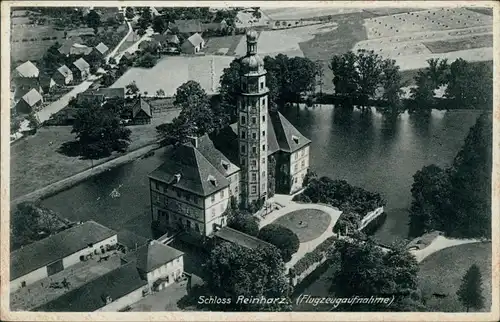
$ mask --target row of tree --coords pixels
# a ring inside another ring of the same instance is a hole
[[[450,167],[444,169],[432,164],[421,169],[414,176],[414,182],[411,190],[413,198],[410,210],[410,236],[419,236],[426,232],[434,230],[441,230],[452,236],[461,237],[474,237],[491,238],[491,195],[492,161],[492,115],[486,112],[478,118],[475,124],[470,130],[461,149]]]

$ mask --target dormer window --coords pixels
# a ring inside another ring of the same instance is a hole
[[[210,175],[208,177],[208,181],[214,186],[216,187],[217,185],[217,181],[214,176]]]
[[[229,163],[223,160],[222,159],[221,163],[224,169],[227,170],[229,169]]]
[[[181,174],[179,173],[177,174],[175,174],[174,177],[175,183],[178,183],[179,182],[181,178]]]
[[[298,144],[299,142],[299,138],[293,135],[292,136],[292,140],[296,143],[294,144]]]

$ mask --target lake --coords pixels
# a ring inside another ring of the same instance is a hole
[[[374,112],[363,116],[357,111],[353,112],[352,123],[335,124],[334,108],[330,106],[312,108],[290,108],[283,113],[302,133],[312,140],[311,151],[311,169],[321,176],[325,175],[335,179],[345,179],[351,184],[382,194],[387,201],[386,211],[387,218],[384,224],[375,234],[375,238],[381,242],[387,243],[406,237],[408,230],[408,208],[411,202],[411,187],[414,173],[422,167],[433,163],[442,166],[449,165],[462,145],[470,127],[475,123],[480,111],[433,111],[429,121],[419,120],[405,114],[398,119],[392,128],[388,130],[380,114]],[[163,162],[163,148],[152,157],[135,161],[92,178],[72,188],[44,200],[41,204],[56,211],[62,216],[75,221],[83,221],[92,219],[115,230],[128,229],[149,238],[153,236],[149,227],[151,222],[150,201],[147,175]],[[119,196],[112,195],[113,189],[119,191]]]

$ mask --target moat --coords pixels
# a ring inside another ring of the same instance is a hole
[[[423,166],[433,163],[442,166],[450,164],[463,143],[464,139],[480,112],[476,111],[433,111],[429,121],[423,121],[403,114],[392,129],[388,129],[377,112],[362,118],[359,112],[355,111],[350,124],[337,124],[334,120],[334,108],[325,106],[313,108],[291,108],[281,113],[306,136],[311,139],[311,169],[321,176],[325,175],[335,179],[345,179],[350,183],[382,194],[387,201],[386,211],[387,219],[375,235],[376,240],[387,243],[407,236],[408,215],[407,210],[411,202],[411,187],[413,174]],[[151,237],[150,220],[150,200],[147,175],[163,162],[163,150],[159,149],[151,158],[138,160],[106,172],[76,186],[44,200],[42,204],[54,210],[62,216],[75,221],[95,220],[115,230],[127,229],[146,237]]]

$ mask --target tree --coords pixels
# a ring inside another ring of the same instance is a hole
[[[279,249],[283,259],[286,263],[289,261],[294,253],[296,253],[300,246],[300,242],[296,234],[288,228],[277,224],[270,224],[265,226],[259,231],[258,238],[270,243],[275,246]]]
[[[259,226],[255,217],[251,214],[243,211],[239,211],[235,209],[232,209],[228,219],[228,226],[232,228],[252,236],[257,236],[259,232]]]
[[[152,21],[152,15],[150,7],[143,7],[141,10],[140,17],[138,21],[138,26],[143,29],[146,29],[151,25]]]
[[[333,73],[333,82],[336,94],[346,99],[349,103],[350,108],[352,108],[353,99],[357,97],[357,93],[360,76],[357,70],[356,64],[357,62],[357,56],[351,51],[341,55],[336,55],[333,57],[329,66]]]
[[[472,308],[478,310],[482,309],[484,306],[484,297],[482,294],[482,280],[481,273],[479,267],[474,263],[468,270],[462,279],[462,282],[457,292],[457,295],[460,301],[465,307],[467,312]]]
[[[101,24],[100,16],[95,10],[91,10],[87,16],[86,18],[87,24],[88,27],[93,28],[96,32],[97,33],[97,29]]]
[[[151,53],[147,52],[142,55],[139,58],[136,62],[137,66],[147,68],[151,68],[155,66],[157,60]]]
[[[291,308],[289,304],[269,303],[251,304],[235,302],[239,296],[259,298],[288,298],[291,290],[285,272],[285,266],[278,250],[274,247],[259,247],[255,249],[248,249],[233,243],[222,243],[212,250],[207,261],[204,265],[204,270],[206,274],[206,284],[210,291],[210,295],[222,298],[231,298],[231,302],[218,309],[226,311],[289,311]]]
[[[411,191],[413,198],[410,209],[409,236],[416,237],[433,230],[440,230],[446,227],[448,224],[446,219],[450,217],[446,214],[449,210],[451,205],[450,198],[450,185],[448,172],[433,164],[424,167],[413,175],[414,181]]]
[[[165,96],[165,91],[162,89],[158,89],[156,92],[156,96],[160,97]]]
[[[43,59],[44,69],[50,72],[53,72],[62,65],[65,64],[65,59],[64,55],[59,52],[59,49],[61,46],[58,41],[48,48],[43,57]]]
[[[114,57],[110,57],[108,61],[110,65],[111,64],[112,65],[116,65],[117,63],[115,58]]]
[[[144,28],[140,28],[137,30],[137,34],[140,36],[142,36],[146,34],[146,30]]]
[[[401,96],[400,98],[402,92],[401,87],[401,75],[399,70],[399,66],[397,66],[395,60],[387,59],[382,62],[382,71],[381,82],[384,90],[382,98],[388,105],[382,108],[377,108],[380,112],[390,119],[395,120],[404,110],[401,101]]]
[[[237,110],[235,107],[237,104],[237,98],[240,91],[241,65],[239,60],[235,59],[230,63],[229,67],[225,68],[220,79],[220,86],[219,91],[221,99],[221,107],[229,116],[232,121],[235,121],[237,117]]]
[[[152,26],[153,30],[161,34],[166,30],[167,26],[163,16],[157,16],[153,18]]]
[[[98,159],[102,157],[110,156],[113,151],[124,152],[130,143],[130,129],[126,128],[121,124],[119,116],[115,114],[112,110],[107,110],[96,104],[90,104],[85,108],[79,109],[73,125],[72,133],[76,133],[76,138],[79,145],[79,152],[81,156],[91,160]]]
[[[129,95],[135,95],[139,93],[140,91],[138,87],[137,86],[135,81],[133,81],[127,85],[126,86],[126,94]]]
[[[40,122],[35,112],[32,111],[26,118],[26,119],[29,123],[29,125],[30,129],[34,129],[35,130],[39,128],[40,124]]]
[[[382,69],[382,58],[377,54],[375,54],[373,50],[369,51],[362,49],[357,51],[356,67],[359,76],[358,81],[357,96],[359,100],[358,104],[364,109],[368,104],[369,99],[373,97],[377,88],[381,81]]]
[[[365,296],[374,295],[385,297],[394,297],[394,303],[389,307],[360,304],[342,307],[342,309],[357,311],[395,310],[406,311],[422,310],[422,306],[418,298],[418,264],[414,256],[409,253],[400,245],[394,245],[392,250],[384,252],[370,240],[366,241],[350,240],[337,240],[335,249],[339,254],[340,261],[338,271],[334,274],[332,288],[337,297]]]
[[[450,66],[450,70],[448,78],[448,85],[446,89],[445,96],[453,101],[456,108],[488,109],[492,109],[493,77],[493,73],[486,63],[477,63],[474,65],[460,58],[454,61]]]
[[[127,7],[126,10],[125,16],[127,19],[131,19],[135,16],[135,12],[133,7]]]
[[[11,109],[10,118],[10,134],[14,134],[19,131],[21,124],[17,114],[16,109]]]

